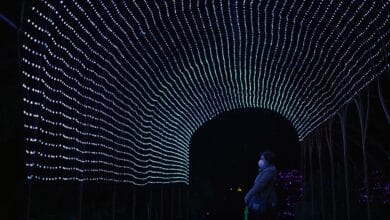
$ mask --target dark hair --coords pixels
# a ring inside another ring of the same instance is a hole
[[[276,160],[276,156],[273,152],[269,151],[266,151],[263,153],[262,154],[266,161],[270,164],[275,165]]]

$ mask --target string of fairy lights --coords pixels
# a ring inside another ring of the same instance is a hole
[[[22,79],[28,176],[31,180],[54,181],[62,180],[122,182],[137,185],[172,183],[189,183],[189,147],[192,134],[203,124],[222,112],[242,108],[265,108],[279,113],[291,122],[301,140],[333,114],[375,78],[389,70],[390,18],[390,1],[342,1],[320,0],[316,1],[204,0],[139,1],[65,0],[55,1],[33,0],[25,20],[22,48]]]

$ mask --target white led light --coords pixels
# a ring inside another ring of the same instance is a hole
[[[98,181],[121,182],[137,185],[164,183],[189,183],[189,147],[191,136],[203,124],[224,111],[242,108],[266,108],[279,113],[291,122],[301,140],[332,115],[369,83],[382,73],[389,71],[388,58],[384,57],[390,46],[389,0],[379,2],[357,1],[350,2],[321,0],[318,4],[312,1],[209,0],[135,1],[56,1],[36,0],[26,21],[22,47],[23,110],[28,174],[27,179],[45,181]]]

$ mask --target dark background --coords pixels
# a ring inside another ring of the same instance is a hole
[[[0,19],[0,147],[1,151],[0,155],[2,180],[1,193],[2,206],[5,210],[5,217],[9,213],[22,213],[25,209],[25,204],[24,200],[27,191],[25,186],[24,151],[22,129],[23,124],[22,120],[20,72],[18,60],[18,29]],[[20,27],[21,1],[0,1],[0,14],[8,18],[16,27]]]
[[[244,198],[245,194],[251,187],[258,172],[258,167],[257,163],[262,152],[269,150],[273,152],[277,155],[277,161],[276,165],[279,170],[291,170],[300,168],[300,147],[298,139],[294,129],[288,121],[278,114],[268,110],[262,109],[240,109],[223,113],[205,124],[193,134],[190,150],[190,159],[191,163],[190,172],[191,189],[193,202],[192,207],[194,208],[193,212],[202,213],[206,215],[205,219],[227,218],[236,219],[242,218],[244,211]],[[238,187],[242,190],[240,193]]]

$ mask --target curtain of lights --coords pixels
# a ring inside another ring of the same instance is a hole
[[[337,114],[306,137],[302,143],[302,162],[301,167],[304,178],[304,201],[310,201],[310,210],[306,216],[310,216],[315,219],[377,219],[383,217],[379,205],[388,206],[390,201],[388,195],[387,171],[382,159],[388,160],[386,154],[382,158],[378,158],[378,152],[387,151],[374,144],[377,140],[367,141],[368,117],[378,118],[370,112],[371,102],[376,101],[377,107],[383,109],[385,122],[377,120],[373,123],[385,123],[385,127],[389,125],[387,107],[382,92],[379,78],[377,82],[375,99],[371,97],[370,89],[376,89],[370,85],[350,103],[345,105]],[[382,79],[387,83],[388,79]],[[351,120],[356,121],[355,125]],[[356,113],[352,115],[354,109]],[[378,110],[373,112],[377,114]]]
[[[121,182],[137,185],[164,183],[189,183],[189,142],[192,134],[204,123],[222,112],[247,107],[266,108],[281,114],[293,124],[301,140],[333,115],[370,82],[389,69],[386,51],[389,51],[390,27],[389,21],[390,1],[307,1],[211,0],[132,1],[74,0],[33,0],[26,10],[22,48],[22,76],[28,179],[40,181],[60,181],[64,180]]]

